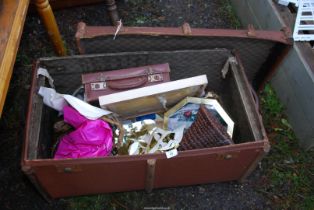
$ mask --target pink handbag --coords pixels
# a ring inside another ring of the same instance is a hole
[[[159,64],[132,68],[110,71],[106,71],[93,73],[83,74],[82,77],[82,82],[85,87],[85,97],[88,102],[97,101],[99,96],[107,95],[113,93],[141,87],[153,85],[165,82],[170,81],[170,70],[168,62],[163,64]]]

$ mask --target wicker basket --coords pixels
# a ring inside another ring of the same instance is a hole
[[[179,151],[195,149],[199,149],[213,147],[228,145],[233,144],[233,142],[228,134],[226,130],[216,118],[207,109],[204,105],[201,105],[195,121],[191,126],[185,133],[178,149]]]

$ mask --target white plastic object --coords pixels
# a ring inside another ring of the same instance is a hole
[[[64,94],[60,94],[56,92],[53,88],[40,87],[38,94],[42,96],[44,104],[60,112],[64,111],[63,110],[63,107],[68,103],[74,108],[82,115],[89,119],[94,120],[99,118],[105,115],[111,114],[111,112],[93,106],[73,96]]]
[[[289,0],[279,0],[278,3],[285,6],[288,6],[289,2],[290,4]]]
[[[57,93],[53,88],[40,87],[38,94],[42,96],[44,104],[60,112],[64,111],[63,110],[63,107],[67,105],[67,104],[62,94]]]
[[[54,86],[54,82],[53,78],[52,78],[47,70],[47,69],[40,67],[39,67],[37,71],[37,76],[38,78],[40,74],[41,75],[47,78],[50,86],[52,87],[50,88],[55,88]]]
[[[288,6],[289,3],[294,3],[297,8],[299,4],[299,0],[279,0],[278,3],[285,6]]]
[[[93,106],[71,95],[68,95],[64,94],[63,96],[66,101],[82,115],[89,119],[94,120],[99,118],[105,115],[108,115],[112,113],[112,112]]]
[[[309,41],[314,40],[314,0],[300,0],[299,2],[299,6],[294,29],[293,37],[294,41]],[[303,33],[303,32],[307,32],[308,33]]]
[[[168,151],[165,153],[167,158],[168,159],[174,157],[178,155],[178,153],[177,149],[173,149],[169,151]]]

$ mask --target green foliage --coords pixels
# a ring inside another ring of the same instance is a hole
[[[107,204],[106,203],[110,201],[110,196],[102,195],[96,195],[94,196],[83,196],[71,198],[67,200],[69,210],[102,210],[106,209],[103,207]]]
[[[263,167],[265,170],[266,182],[259,186],[260,190],[266,194],[269,198],[273,200],[276,208],[283,209],[314,209],[314,188],[313,190],[314,183],[313,179],[314,173],[314,157],[313,152],[306,152],[299,148],[297,140],[288,121],[283,113],[284,109],[270,85],[267,85],[262,94],[261,102],[262,111],[265,122],[264,122],[271,144],[271,150],[269,155],[263,160]]]
[[[135,209],[139,209],[143,208],[144,205],[142,197],[142,194],[135,191],[133,192],[113,193],[100,195],[90,196],[82,196],[66,199],[66,203],[68,204],[68,210],[124,210],[129,209],[130,205],[134,207]]]
[[[24,66],[30,66],[31,64],[31,60],[29,56],[24,53],[19,51],[16,57],[16,62],[19,63]]]
[[[268,115],[267,116],[273,117],[277,117],[277,116],[282,114],[283,110],[283,106],[279,101],[275,93],[269,84],[265,86],[265,87],[262,99],[261,99],[263,107],[264,112]]]
[[[149,20],[147,17],[143,16],[137,16],[139,17],[135,17],[134,24],[135,25],[139,25],[143,24]]]
[[[125,2],[127,7],[131,9],[129,11],[128,9],[129,16],[128,18],[123,20],[123,24],[126,26],[141,26],[145,25],[151,21],[152,19],[152,12],[150,12],[155,10],[155,9],[151,7],[154,5],[154,1],[152,0],[130,0]]]
[[[300,209],[309,210],[313,210],[314,208],[314,195],[310,196],[309,196],[305,198],[304,198],[303,202],[300,206]]]
[[[235,28],[241,28],[241,24],[232,5],[231,4],[230,0],[221,0],[219,1],[220,5],[220,9],[219,7],[218,12],[222,17],[225,17],[229,22],[230,20],[231,25]]]

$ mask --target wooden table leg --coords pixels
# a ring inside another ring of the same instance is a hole
[[[34,0],[37,8],[37,10],[43,22],[49,36],[54,46],[54,48],[57,54],[62,56],[66,55],[66,50],[63,43],[56,21],[48,0]]]
[[[105,0],[105,2],[107,10],[109,13],[110,18],[113,25],[117,25],[119,20],[120,20],[119,15],[117,11],[117,8],[115,0]]]

